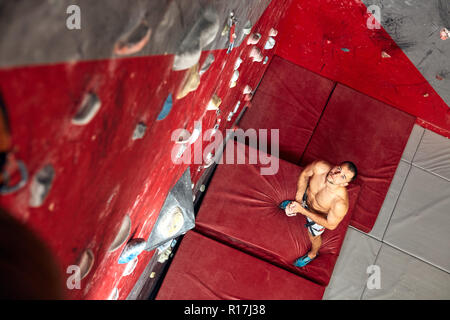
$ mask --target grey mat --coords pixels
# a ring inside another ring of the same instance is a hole
[[[382,240],[390,219],[393,212],[396,204],[404,183],[406,179],[411,166],[410,164],[402,160],[398,166],[391,184],[382,207],[378,216],[375,224],[372,230],[369,234],[379,240]]]
[[[362,300],[374,299],[450,299],[450,275],[447,273],[396,249],[383,244],[380,252],[376,261],[376,265],[380,266],[381,284],[381,289],[365,289]]]
[[[381,246],[381,242],[371,238],[353,228],[349,228],[346,235],[339,257],[329,284],[326,290],[323,298],[324,300],[343,299],[352,299],[359,300],[365,287],[368,278],[367,267],[374,264],[378,252]]]
[[[449,248],[450,238],[450,182],[423,170],[413,166],[410,171],[400,196],[383,240],[387,243],[440,268],[450,272],[450,252]]]
[[[450,140],[442,136],[428,130],[425,130],[422,140],[413,159],[413,163],[418,166],[434,173],[450,181]]]
[[[423,135],[425,130],[424,128],[416,124],[415,124],[411,133],[404,151],[402,156],[402,160],[411,163],[413,160],[414,155],[416,152]]]

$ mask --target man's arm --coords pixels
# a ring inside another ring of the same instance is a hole
[[[303,199],[303,196],[306,190],[308,183],[309,179],[314,175],[314,169],[317,163],[316,161],[303,168],[305,169],[302,171],[298,180],[297,187],[297,191],[295,199],[297,202],[301,203]]]
[[[348,204],[343,200],[339,200],[335,202],[327,216],[323,214],[316,211],[310,211],[298,205],[296,208],[297,211],[306,216],[318,224],[321,225],[327,229],[332,230],[336,229],[339,224],[345,216],[348,210]]]

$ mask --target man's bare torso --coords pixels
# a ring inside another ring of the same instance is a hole
[[[309,180],[309,184],[306,191],[307,195],[307,201],[308,207],[316,211],[327,215],[330,210],[335,202],[339,200],[343,200],[348,202],[348,197],[346,188],[344,187],[337,190],[331,190],[327,186],[327,182],[326,178],[328,171],[323,173],[315,173]]]

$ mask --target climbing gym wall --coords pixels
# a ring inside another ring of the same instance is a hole
[[[6,1],[1,3],[1,10],[0,91],[5,109],[12,145],[7,151],[9,179],[5,185],[7,189],[0,198],[1,206],[17,219],[35,232],[49,248],[57,261],[64,280],[73,275],[70,266],[80,266],[82,279],[80,288],[68,288],[64,282],[64,297],[72,299],[125,299],[155,252],[142,251],[133,266],[118,263],[125,246],[135,239],[148,239],[168,192],[189,166],[193,187],[201,176],[209,162],[173,164],[172,152],[179,153],[178,145],[184,145],[186,150],[203,141],[192,137],[214,128],[223,132],[231,127],[244,108],[249,106],[252,95],[272,57],[277,40],[277,27],[290,1],[114,1],[39,1]],[[75,4],[81,13],[80,28],[67,28],[76,12],[68,9]],[[172,138],[175,129],[186,129],[189,135]],[[20,164],[24,164],[28,177],[21,176]],[[18,191],[10,189],[23,179]]]

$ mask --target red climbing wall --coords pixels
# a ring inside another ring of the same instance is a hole
[[[130,238],[148,238],[168,192],[189,165],[174,165],[171,160],[171,150],[174,144],[171,140],[172,131],[183,127],[192,132],[195,120],[202,120],[204,130],[214,126],[217,116],[215,111],[206,111],[206,107],[214,92],[222,99],[220,118],[222,131],[231,127],[233,121],[227,122],[228,113],[241,101],[240,112],[245,105],[242,90],[247,84],[255,89],[268,64],[253,62],[248,56],[250,48],[245,41],[228,55],[225,50],[204,51],[200,60],[200,67],[209,53],[214,53],[215,62],[202,77],[198,89],[183,99],[175,100],[187,71],[172,71],[173,55],[150,56],[90,61],[78,61],[47,65],[4,68],[0,70],[0,88],[9,116],[15,156],[26,163],[31,178],[44,166],[49,164],[54,167],[55,175],[51,189],[42,206],[35,208],[29,207],[30,183],[17,192],[0,198],[0,205],[35,231],[51,249],[60,264],[61,274],[66,274],[67,267],[76,263],[83,252],[88,249],[92,250],[95,260],[93,267],[82,283],[81,290],[66,290],[66,297],[73,299],[107,299],[115,287],[119,289],[119,299],[125,299],[154,253],[144,251],[139,257],[139,262],[133,274],[123,278],[124,266],[116,263],[124,246],[113,252],[107,252],[125,215],[130,215],[132,223]],[[273,0],[252,31],[261,33],[262,37],[257,46],[262,49],[267,39],[270,28],[276,27],[289,1]],[[99,112],[86,126],[75,126],[70,122],[87,92],[95,92],[103,104]],[[172,110],[165,120],[155,121],[169,92],[175,97]],[[243,59],[237,86],[230,90],[229,83],[238,55]],[[144,138],[135,141],[131,139],[137,123],[144,123],[147,128]],[[192,165],[191,169],[193,182],[197,182],[203,172],[197,171],[198,165]],[[262,50],[265,56],[272,57],[273,50]]]
[[[420,124],[445,136],[450,137],[450,109],[399,47],[384,29],[367,29],[367,21],[370,16],[365,5],[361,1],[355,0],[344,1],[338,0],[293,0],[285,16],[280,25],[280,38],[276,53],[282,57],[332,80],[337,81],[418,117]],[[383,51],[390,55],[390,59],[381,57]]]

